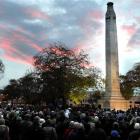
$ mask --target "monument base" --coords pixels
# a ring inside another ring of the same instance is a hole
[[[130,108],[130,104],[129,100],[125,100],[123,97],[119,96],[113,96],[115,97],[111,96],[113,97],[104,97],[104,98],[99,100],[98,103],[99,104],[100,104],[102,108],[112,109],[111,110],[113,109],[120,110],[121,110],[125,111]]]

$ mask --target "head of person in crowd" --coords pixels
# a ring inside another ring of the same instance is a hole
[[[42,117],[40,118],[44,117],[44,115],[43,111],[39,111],[38,113],[39,117]]]
[[[56,116],[57,120],[58,121],[62,122],[66,119],[65,118],[64,110],[60,110],[57,114],[57,118]]]
[[[95,123],[99,121],[99,117],[97,116],[98,115],[94,116],[94,121]]]
[[[43,125],[43,123],[44,125],[46,121],[44,120],[46,119],[41,118],[39,120],[39,126],[42,127]]]
[[[50,118],[52,119],[56,117],[56,112],[52,110],[50,113]]]
[[[140,116],[137,116],[135,120],[137,123],[140,123]]]
[[[118,131],[116,130],[112,130],[111,133],[111,137],[112,139],[116,139],[116,140],[120,138],[120,135]]]
[[[95,128],[100,128],[101,127],[101,123],[102,122],[98,121],[96,122],[95,123]]]
[[[33,122],[34,126],[39,127],[40,127],[40,117],[39,116],[35,116],[33,120]]]
[[[10,121],[15,120],[16,120],[17,116],[16,112],[15,111],[11,111],[8,116],[8,118]]]
[[[75,122],[74,121],[70,121],[69,124],[69,128],[74,128],[75,126],[74,127]]]
[[[0,118],[0,125],[5,125],[5,119],[4,118]]]
[[[24,120],[29,121],[31,120],[31,114],[25,114],[23,118]]]
[[[134,125],[134,129],[136,130],[140,130],[140,123],[136,122]]]
[[[119,123],[118,122],[114,122],[112,126],[113,131],[114,130],[118,130],[119,128]]]
[[[84,130],[84,125],[83,124],[78,122],[74,122],[74,127],[73,125],[74,129],[80,130]]]

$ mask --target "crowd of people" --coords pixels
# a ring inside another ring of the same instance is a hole
[[[140,140],[140,108],[131,108],[126,111],[119,111],[99,108],[93,108],[90,106],[69,107],[57,106],[51,105],[53,106],[39,107],[37,108],[33,106],[10,106],[0,107],[0,140]]]

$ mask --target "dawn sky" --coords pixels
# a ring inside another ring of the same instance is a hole
[[[24,75],[27,71],[27,70],[32,68],[32,57],[43,48],[47,47],[49,43],[57,42],[61,42],[65,43],[68,47],[73,49],[76,51],[83,50],[89,54],[89,58],[92,66],[100,67],[104,74],[105,64],[105,14],[107,6],[106,7],[107,0],[0,0],[0,58],[3,62],[5,66],[5,72],[4,76],[0,81],[0,88],[2,88],[7,84],[10,79],[16,79]],[[123,74],[132,68],[132,67],[136,62],[140,62],[140,8],[140,0],[113,0],[114,4],[114,9],[116,13],[117,17],[118,40],[119,54],[119,61],[120,73]]]

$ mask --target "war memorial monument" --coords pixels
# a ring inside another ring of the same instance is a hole
[[[106,33],[105,40],[105,44],[106,62],[106,89],[104,97],[99,101],[103,108],[107,108],[120,110],[125,110],[129,108],[129,101],[124,99],[121,94],[120,89],[119,74],[119,70],[118,53],[118,46],[117,33],[116,20],[116,16],[115,12],[113,8],[113,4],[112,2],[108,2],[107,5],[107,11],[105,17],[105,24],[106,22],[105,29],[105,35]]]

